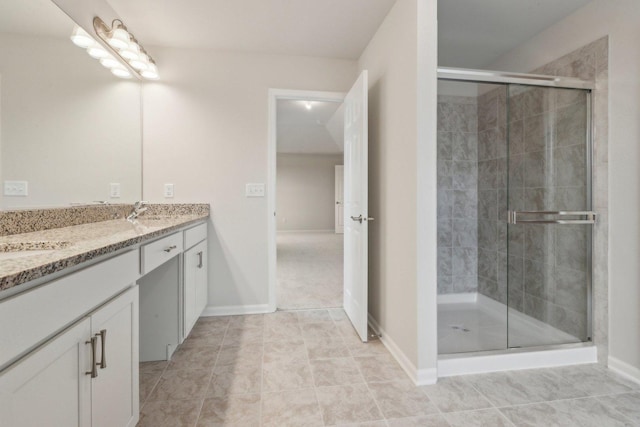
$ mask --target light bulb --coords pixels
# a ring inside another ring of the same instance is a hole
[[[100,59],[100,64],[107,68],[114,68],[118,67],[122,68],[122,64],[113,57],[110,56]]]
[[[120,51],[120,56],[128,60],[137,60],[139,57],[140,52],[139,47],[136,42],[131,42],[129,46],[121,50]]]
[[[305,106],[307,110],[311,110],[312,108],[312,106],[311,101],[306,101],[305,104]]]
[[[95,44],[87,49],[88,54],[92,57],[96,59],[100,59],[105,58],[109,56],[109,54],[102,46],[97,43],[95,43]]]
[[[82,48],[86,48],[94,44],[94,39],[85,31],[80,27],[76,25],[74,29],[70,38],[74,44]]]
[[[128,47],[130,43],[130,35],[125,29],[121,28],[117,28],[113,33],[111,37],[108,42],[111,46],[117,49],[124,49]]]
[[[127,78],[127,79],[132,77],[131,73],[127,70],[123,68],[119,68],[117,67],[111,69],[111,72],[118,77],[123,78]]]
[[[149,64],[149,57],[144,53],[140,53],[138,58],[133,60],[129,61],[130,65],[137,70],[144,70],[148,68]]]
[[[157,66],[153,63],[150,63],[147,68],[147,69],[142,71],[141,74],[144,78],[152,80],[156,80],[159,78]]]

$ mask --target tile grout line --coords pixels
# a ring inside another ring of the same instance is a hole
[[[315,376],[312,369],[306,340],[303,333],[297,314],[296,313],[296,318],[298,322],[298,326],[299,326],[303,344],[305,349],[307,364],[309,368],[311,376],[313,386],[313,390],[317,407],[320,415],[320,419],[324,427],[328,425],[324,417],[322,409],[320,405],[318,396],[316,383],[315,380]],[[334,323],[334,327],[338,328],[337,327]]]
[[[208,381],[206,390],[202,399],[202,403],[198,412],[194,426],[197,426],[199,420],[203,410],[204,406],[204,402],[207,398],[207,394],[209,390],[213,376],[214,371],[217,365],[223,346],[230,324],[230,319],[228,319],[225,327],[223,336],[219,346],[215,361],[211,370]]]

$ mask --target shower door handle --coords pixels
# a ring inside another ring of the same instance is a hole
[[[521,224],[559,224],[564,225],[595,224],[597,215],[596,212],[590,211],[508,211],[507,223],[512,225]],[[544,218],[545,217],[554,216],[561,217],[556,219]],[[543,218],[528,218],[532,216],[542,216]],[[580,218],[568,218],[562,219],[562,217],[578,217]]]

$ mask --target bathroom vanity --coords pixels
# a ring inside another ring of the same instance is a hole
[[[192,211],[179,204],[186,213],[164,215],[142,216],[135,222],[118,219],[83,224],[0,237],[0,250],[5,249],[0,261],[0,426],[135,426],[139,417],[138,367],[141,353],[149,360],[165,360],[186,337],[205,306],[207,299],[207,231],[208,205],[199,205]]]

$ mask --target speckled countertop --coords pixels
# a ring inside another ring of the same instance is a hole
[[[206,211],[168,215],[141,216],[134,223],[121,219],[103,221],[5,236],[0,236],[0,255],[4,252],[15,250],[21,246],[33,253],[22,252],[20,257],[0,258],[0,292],[42,277],[133,245],[147,241],[208,218],[208,206]]]

